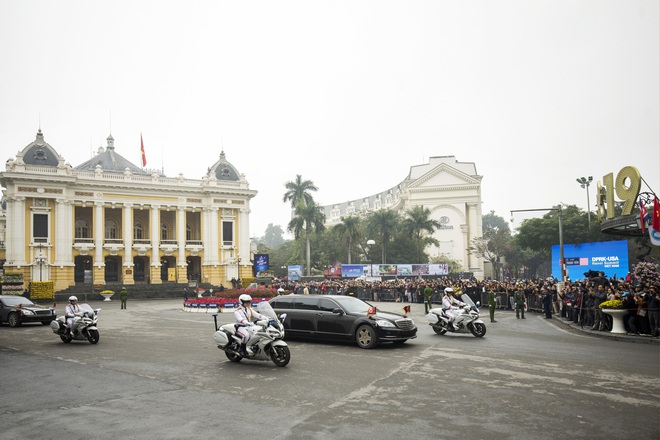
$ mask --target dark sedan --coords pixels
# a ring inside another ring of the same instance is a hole
[[[43,325],[49,325],[51,321],[56,319],[55,309],[41,306],[34,303],[25,297],[12,295],[0,295],[0,323],[7,322],[11,328],[19,326],[23,323],[32,322],[39,322]]]
[[[392,342],[396,344],[402,344],[408,340],[416,337],[417,329],[412,319],[397,314],[378,311],[375,307],[359,299],[350,296],[328,295],[304,295],[293,294],[276,297],[270,300],[270,304],[278,315],[286,313],[284,324],[286,337],[308,338],[318,340],[355,341],[360,348],[372,348],[383,342]]]

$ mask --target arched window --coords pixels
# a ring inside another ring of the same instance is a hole
[[[90,238],[89,235],[89,228],[87,220],[80,218],[82,219],[77,219],[75,223],[75,238]]]
[[[106,220],[105,225],[105,238],[108,239],[117,239],[118,237],[118,233],[116,223],[112,220]]]
[[[133,238],[136,240],[142,240],[144,237],[144,232],[143,227],[141,222],[136,222],[134,225],[133,234]]]
[[[169,235],[168,232],[168,227],[166,223],[162,221],[161,226],[161,240],[168,240]]]
[[[191,225],[187,223],[186,228],[186,240],[189,241],[194,240],[193,229]]]

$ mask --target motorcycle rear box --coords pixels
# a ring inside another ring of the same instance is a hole
[[[224,332],[220,331],[216,331],[214,334],[214,340],[218,346],[222,346],[223,347],[227,345],[229,341],[227,336]]]

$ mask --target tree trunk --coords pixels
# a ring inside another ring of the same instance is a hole
[[[307,265],[306,263],[307,271],[307,276],[311,276],[311,272],[310,261],[311,261],[310,254],[310,241],[308,236],[306,232],[306,259]]]

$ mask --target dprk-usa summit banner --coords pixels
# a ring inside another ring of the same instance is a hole
[[[564,255],[568,276],[572,281],[586,279],[584,273],[591,270],[599,272],[604,272],[606,278],[610,278],[616,276],[616,278],[625,278],[629,270],[628,261],[628,240],[622,240],[618,241],[596,242],[571,245],[564,245]],[[560,254],[559,245],[552,246],[552,276],[561,280]]]

